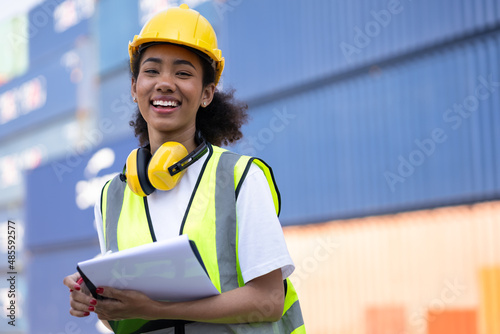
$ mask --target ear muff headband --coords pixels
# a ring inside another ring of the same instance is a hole
[[[125,174],[127,183],[130,189],[131,190],[138,195],[144,197],[150,194],[155,190],[147,178],[147,168],[151,155],[147,148],[140,148],[132,151],[129,155],[126,162],[125,169]]]
[[[147,195],[143,191],[139,181],[137,165],[137,155],[139,149],[135,149],[128,155],[124,169],[124,173],[126,177],[127,184],[131,191],[143,197]]]
[[[137,154],[137,160],[136,158],[137,164],[138,180],[142,190],[146,196],[154,192],[155,188],[150,182],[147,176],[148,165],[151,158],[151,154],[148,148],[139,148]]]

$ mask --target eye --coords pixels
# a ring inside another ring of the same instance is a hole
[[[157,70],[153,69],[145,69],[144,72],[150,74],[158,74],[159,72]]]
[[[178,76],[183,77],[190,77],[193,75],[189,72],[185,71],[178,71],[177,74]]]

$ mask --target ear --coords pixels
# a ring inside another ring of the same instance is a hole
[[[137,96],[136,85],[136,81],[132,76],[131,83],[131,93],[132,97],[136,97]]]
[[[203,103],[206,103],[206,107],[207,106],[212,102],[216,87],[214,83],[211,83],[206,86],[203,88],[201,104],[203,107]]]

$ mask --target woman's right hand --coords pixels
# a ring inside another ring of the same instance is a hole
[[[90,292],[86,286],[81,280],[81,276],[77,271],[75,273],[64,278],[63,282],[70,290],[70,314],[76,317],[85,317],[89,315],[90,311],[94,311],[94,306],[97,301],[91,296]]]

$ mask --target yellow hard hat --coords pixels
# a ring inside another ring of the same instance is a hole
[[[221,50],[218,49],[217,38],[214,30],[210,23],[198,12],[189,8],[187,4],[182,4],[178,7],[170,8],[155,15],[144,25],[139,35],[135,35],[133,41],[129,43],[129,54],[132,66],[132,61],[140,46],[145,43],[156,42],[164,42],[182,45],[190,47],[200,51],[214,61],[215,71],[215,84],[217,85],[224,67],[224,59],[221,54]]]

